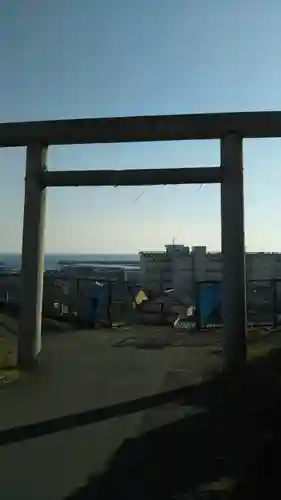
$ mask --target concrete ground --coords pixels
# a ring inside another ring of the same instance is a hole
[[[118,403],[131,401],[181,387],[202,380],[203,373],[218,365],[218,357],[211,353],[219,339],[212,336],[212,332],[191,336],[186,331],[180,333],[168,328],[129,328],[119,329],[46,334],[43,339],[43,350],[41,364],[37,371],[28,375],[21,375],[17,381],[0,389],[0,430],[97,408],[105,407]],[[46,500],[58,500],[64,498],[87,482],[88,477],[105,469],[108,461],[125,439],[139,435],[153,428],[178,419],[195,409],[185,406],[180,406],[175,403],[141,411],[128,415],[120,413],[110,419],[86,426],[0,447],[1,480],[0,487],[1,498],[8,500],[16,498],[27,500],[37,499]]]

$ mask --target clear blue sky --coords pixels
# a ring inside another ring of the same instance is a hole
[[[211,0],[0,0],[0,97],[1,121],[13,121],[106,116],[281,109],[281,0]],[[109,188],[64,188],[49,190],[48,201],[46,251],[87,252],[136,252],[142,249],[160,248],[174,238],[188,245],[205,244],[212,249],[220,249],[219,186],[189,186],[185,187]],[[249,250],[281,250],[281,140],[245,141],[246,245]],[[219,143],[214,142],[198,142],[84,146],[49,148],[49,168],[120,168],[210,165],[219,163]],[[22,215],[24,187],[24,149],[0,149],[0,251],[19,251],[21,247]]]

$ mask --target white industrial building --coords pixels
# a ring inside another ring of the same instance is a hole
[[[203,281],[222,280],[222,254],[219,252],[208,252],[206,246],[197,246],[190,248],[183,245],[166,245],[166,250],[162,252],[140,252],[140,276],[142,285],[152,291],[159,292],[172,287],[179,294],[191,294],[194,290],[194,286],[196,282]],[[281,254],[277,253],[247,253],[246,258],[247,280],[267,280],[281,278]]]

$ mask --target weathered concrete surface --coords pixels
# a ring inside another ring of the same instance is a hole
[[[212,348],[212,341],[203,348],[199,348],[195,337],[190,339],[189,346],[181,346],[184,342],[174,342],[176,333],[172,330],[142,329],[137,331],[128,329],[121,331],[87,331],[43,337],[43,355],[41,367],[34,374],[24,375],[15,384],[0,391],[0,429],[34,422],[71,413],[127,401],[180,387],[200,379]],[[107,421],[16,444],[0,447],[1,481],[1,497],[7,500],[17,498],[26,499],[59,500],[85,483],[89,475],[103,470],[109,458],[125,439],[147,431],[153,427],[178,418],[191,409],[168,405],[162,408],[140,412],[130,416],[120,415]],[[206,337],[201,343],[206,343]]]

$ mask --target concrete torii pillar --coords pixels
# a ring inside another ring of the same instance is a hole
[[[21,289],[21,302],[19,323],[18,360],[19,365],[24,368],[28,368],[35,364],[41,349],[41,323],[44,265],[44,241],[46,192],[42,180],[42,172],[45,171],[47,147],[40,144],[27,146],[26,161],[25,193],[22,250]]]
[[[224,327],[224,360],[226,369],[233,370],[239,368],[246,358],[247,317],[246,296],[244,224],[244,201],[243,178],[243,154],[242,139],[234,134],[230,134],[221,140],[221,166],[222,170],[221,195],[221,223],[223,270],[223,286],[222,303]]]

